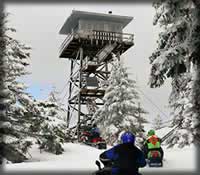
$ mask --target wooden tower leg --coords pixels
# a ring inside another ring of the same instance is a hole
[[[106,62],[105,65],[105,71],[108,72],[108,62]],[[110,78],[109,77],[107,73],[105,76],[106,76],[106,79]]]
[[[77,131],[78,143],[80,140],[80,122],[81,108],[81,91],[82,81],[81,83],[82,79],[82,67],[83,53],[83,48],[80,48],[80,62],[79,77],[79,88],[78,103],[78,120],[77,127]]]
[[[72,88],[72,81],[71,81],[73,73],[73,60],[71,60],[70,76],[70,78],[69,82],[70,80],[69,84],[69,89],[68,104],[67,119],[67,126],[69,129],[70,120],[70,116],[71,114],[70,110],[70,106],[69,102],[71,98]]]

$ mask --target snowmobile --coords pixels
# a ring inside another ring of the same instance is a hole
[[[149,150],[148,156],[147,163],[149,166],[150,167],[162,167],[163,165],[163,161],[161,157],[161,153],[157,150],[151,150],[150,152]]]
[[[95,162],[98,167],[99,170],[98,170],[91,174],[94,175],[111,175],[112,173],[111,174],[112,170],[111,172],[112,168],[112,164],[113,165],[111,161],[105,162],[103,163],[104,167],[102,168],[101,169],[101,165],[99,161],[97,159],[96,162]],[[142,174],[138,172],[138,175],[142,175]]]
[[[95,162],[98,167],[98,170],[91,174],[94,175],[111,175],[111,166],[112,168],[111,164],[104,164],[104,166],[105,167],[101,168],[101,165],[99,161],[97,159],[96,162]]]
[[[94,136],[88,131],[83,131],[81,135],[80,140],[85,144],[95,147],[99,149],[106,149],[107,147],[106,142],[102,137],[98,136]]]

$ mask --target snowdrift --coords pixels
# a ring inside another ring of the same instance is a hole
[[[98,169],[95,164],[95,160],[97,160],[100,153],[104,150],[99,150],[95,148],[86,145],[73,143],[65,143],[64,146],[65,152],[61,155],[56,155],[44,152],[40,153],[36,146],[32,147],[30,152],[32,156],[29,162],[20,163],[16,164],[6,164],[4,168],[4,172],[31,171],[31,172],[38,171],[54,171],[58,172],[69,171],[71,172],[76,171],[84,171],[93,172]],[[164,148],[165,153],[164,168],[152,168],[146,167],[140,170],[142,172],[163,171],[194,171],[196,162],[195,157],[195,150],[193,145],[189,146],[191,147],[186,147],[182,149],[168,149]],[[183,160],[183,154],[185,158]]]

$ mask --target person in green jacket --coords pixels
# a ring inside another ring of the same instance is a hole
[[[153,155],[151,155],[153,152],[152,151],[158,151],[159,153],[158,157],[159,156],[160,156],[162,161],[163,159],[164,153],[162,148],[161,145],[161,139],[156,135],[154,130],[152,129],[148,131],[148,133],[146,141],[145,141],[142,149],[144,153],[146,158],[148,159]],[[157,152],[154,152],[155,153]]]

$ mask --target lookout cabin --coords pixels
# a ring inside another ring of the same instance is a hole
[[[61,28],[59,32],[62,35],[68,35],[64,41],[61,46],[59,55],[61,58],[76,59],[77,57],[77,52],[78,48],[82,47],[84,52],[83,53],[83,58],[87,58],[87,61],[92,61],[92,59],[96,59],[99,62],[105,61],[111,59],[111,52],[115,53],[119,53],[121,54],[131,47],[133,44],[133,34],[123,33],[123,29],[129,24],[133,17],[126,16],[114,15],[110,12],[108,14],[80,11],[73,10],[71,14],[67,19],[64,24]]]

